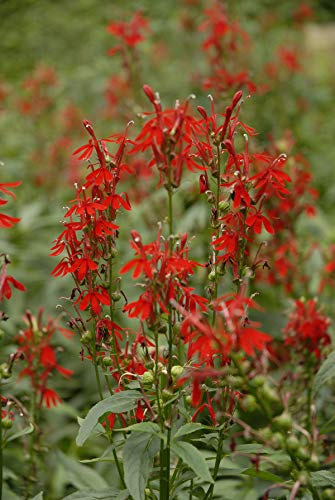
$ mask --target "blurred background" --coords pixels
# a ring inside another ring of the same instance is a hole
[[[49,275],[58,260],[48,256],[52,242],[62,230],[63,207],[74,197],[73,183],[82,180],[87,169],[71,153],[87,141],[81,120],[90,119],[99,138],[123,131],[129,120],[135,120],[134,134],[139,120],[137,114],[151,109],[142,91],[142,84],[147,83],[160,93],[164,105],[173,107],[176,99],[183,100],[193,93],[197,96],[196,105],[208,106],[207,93],[217,93],[211,58],[203,47],[210,13],[203,13],[215,4],[204,0],[139,0],[115,1],[87,0],[47,2],[41,0],[2,0],[0,4],[1,35],[0,44],[0,91],[1,183],[22,180],[22,186],[16,189],[17,200],[9,204],[8,213],[22,219],[13,229],[0,231],[1,252],[11,255],[11,274],[25,284],[28,293],[14,292],[14,299],[5,305],[10,318],[6,324],[9,341],[3,346],[1,356],[5,357],[12,351],[11,343],[22,323],[20,318],[27,308],[35,313],[42,304],[47,314],[57,315],[56,306],[63,296],[70,296],[71,279],[55,279]],[[233,75],[247,71],[249,80],[244,78],[243,87],[252,95],[243,108],[243,120],[258,131],[258,144],[265,149],[274,143],[279,150],[291,149],[303,155],[310,166],[313,187],[319,192],[316,216],[301,221],[298,230],[307,246],[312,238],[329,247],[335,242],[335,140],[335,2],[331,0],[314,1],[282,0],[228,0],[222,3],[230,18],[239,23],[244,41],[238,51],[233,48],[225,63]],[[51,451],[57,444],[68,454],[80,454],[82,459],[99,454],[99,449],[77,451],[72,443],[77,431],[76,414],[97,399],[90,366],[79,359],[80,343],[60,341],[64,347],[63,364],[76,372],[72,380],[57,382],[58,391],[67,403],[45,414],[50,426],[49,444]],[[131,176],[125,181],[133,193],[133,209],[128,219],[128,226],[121,235],[121,265],[130,255],[128,247],[128,231],[135,228],[148,233],[154,222],[149,219],[153,206],[159,211],[160,199],[151,195],[157,180],[146,180],[147,188],[136,185],[132,179],[143,180]],[[106,29],[112,23],[131,22],[136,11],[147,21],[137,20],[144,39],[128,55],[131,61],[130,70],[121,53],[110,49],[118,46],[119,39]],[[77,484],[81,471],[73,468],[70,484],[64,471],[72,466],[58,455],[58,465],[50,476],[50,498],[59,498]],[[318,274],[322,266],[322,257],[316,252],[308,263],[311,276],[309,294],[317,293]],[[184,230],[193,229],[192,195],[185,193],[185,217],[180,223]],[[220,91],[216,104],[223,111],[239,85],[235,82]],[[267,298],[273,309],[268,319],[270,325],[277,316],[277,332],[282,326],[280,302],[277,296]],[[15,449],[9,461],[15,472]],[[334,297],[330,295],[327,299],[330,308]],[[105,470],[107,466],[100,462],[98,468]],[[52,463],[52,454],[46,463]]]

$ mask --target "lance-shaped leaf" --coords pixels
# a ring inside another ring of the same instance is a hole
[[[153,465],[153,460],[160,448],[160,439],[154,434],[146,432],[132,432],[124,445],[123,454],[125,477],[124,477],[126,485],[130,493],[134,500],[145,500],[145,490]]]
[[[214,483],[210,473],[209,468],[206,461],[201,453],[196,447],[189,443],[180,441],[173,441],[171,447],[172,452],[176,455],[187,465],[193,470],[196,475],[205,482]]]
[[[99,402],[91,408],[81,425],[76,441],[78,446],[82,446],[88,438],[98,421],[100,417],[107,413],[124,413],[137,407],[137,401],[141,398],[141,394],[137,391],[129,390],[130,391],[119,392]]]

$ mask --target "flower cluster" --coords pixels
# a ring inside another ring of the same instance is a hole
[[[88,170],[83,187],[76,186],[77,193],[70,208],[65,212],[64,229],[54,242],[51,255],[56,256],[66,253],[51,273],[55,276],[73,275],[75,285],[70,298],[77,312],[77,317],[70,317],[70,326],[80,332],[83,343],[87,345],[90,358],[97,363],[97,355],[103,356],[105,347],[100,353],[100,348],[105,340],[113,339],[114,361],[118,366],[119,362],[116,355],[121,329],[114,321],[114,304],[121,296],[117,289],[119,281],[113,274],[114,260],[117,254],[116,243],[119,233],[116,218],[121,207],[128,212],[131,208],[127,192],[118,193],[117,188],[122,172],[127,168],[123,162],[123,158],[127,141],[127,128],[124,134],[117,134],[98,141],[90,121],[85,120],[84,125],[90,137],[89,142],[79,148],[73,153],[80,160],[88,161]],[[116,144],[116,151],[112,154],[107,148],[107,144]],[[81,317],[85,311],[89,318]],[[106,317],[106,307],[108,312],[108,317]]]
[[[133,280],[143,275],[145,279],[145,290],[137,301],[127,304],[123,310],[128,312],[129,317],[137,317],[143,321],[147,320],[153,326],[156,320],[162,313],[169,314],[170,305],[172,300],[177,302],[191,312],[195,313],[198,307],[204,311],[207,299],[194,293],[194,289],[188,285],[189,276],[193,275],[195,268],[200,264],[188,258],[187,234],[182,235],[173,249],[171,249],[171,242],[163,239],[160,230],[156,240],[150,244],[144,245],[138,232],[132,230],[132,240],[131,245],[135,252],[136,257],[125,264],[120,270],[121,274],[133,269]]]
[[[155,94],[149,85],[144,85],[143,89],[146,95],[154,107],[154,116],[145,122],[140,132],[134,141],[134,146],[130,152],[133,154],[149,150],[152,154],[148,167],[156,166],[160,173],[160,185],[164,185],[167,189],[177,188],[180,184],[184,166],[191,172],[205,169],[194,160],[192,151],[193,133],[199,132],[198,120],[190,113],[189,106],[189,99],[182,105],[178,100],[174,109],[163,109],[158,92]],[[152,113],[144,113],[144,116],[150,116]]]
[[[23,284],[18,281],[14,277],[7,274],[7,267],[10,262],[9,256],[2,254],[3,262],[0,273],[0,304],[5,298],[10,299],[12,295],[12,287],[22,291],[26,290]],[[0,228],[10,228],[20,220],[19,218],[13,217],[5,213],[0,213]],[[14,188],[20,185],[22,182],[14,182],[12,183],[0,183],[0,192],[6,195],[8,195],[15,199],[14,193],[7,188]],[[5,206],[8,202],[8,200],[0,199],[0,206]]]
[[[73,374],[72,370],[65,368],[57,363],[55,348],[50,345],[54,334],[58,331],[66,337],[71,338],[72,332],[57,325],[55,321],[50,318],[44,326],[42,322],[42,308],[39,312],[37,319],[28,311],[24,317],[27,327],[21,331],[17,339],[18,348],[16,355],[22,359],[27,366],[20,371],[19,377],[26,376],[30,378],[33,394],[37,399],[37,404],[39,408],[43,403],[49,408],[58,404],[61,400],[56,391],[48,387],[49,380],[55,371],[57,371],[67,378]]]
[[[314,353],[319,360],[325,347],[331,343],[331,338],[329,332],[330,320],[323,312],[315,299],[306,300],[300,299],[294,302],[294,308],[289,317],[288,322],[284,330],[284,343],[294,349],[294,353],[299,353],[304,357],[306,351],[310,353]]]
[[[209,76],[204,80],[203,84],[204,88],[214,90],[220,93],[229,91],[233,91],[245,87],[250,93],[255,92],[257,88],[251,77],[246,56],[251,45],[251,40],[248,34],[241,27],[237,20],[232,20],[228,17],[225,6],[220,2],[215,2],[211,8],[208,8],[204,11],[205,19],[199,26],[199,30],[206,33],[206,37],[202,45],[202,50],[209,54],[209,66],[211,69]],[[238,59],[239,64],[235,64]]]

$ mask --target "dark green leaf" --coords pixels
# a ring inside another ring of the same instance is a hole
[[[264,445],[257,443],[249,443],[247,444],[241,444],[236,446],[236,451],[238,451],[248,453],[266,453],[266,454],[270,453],[270,450],[264,448]]]
[[[31,499],[32,500],[43,500],[43,491],[40,492]]]
[[[30,423],[31,424],[27,427],[9,436],[5,441],[5,443],[7,443],[25,435],[29,434],[34,431],[34,426]]]
[[[174,439],[181,438],[187,435],[191,434],[204,428],[200,423],[187,423],[179,428],[175,434],[173,438]]]
[[[319,471],[311,473],[312,483],[315,488],[321,487],[331,486],[335,487],[335,475],[334,471],[326,470],[319,470]]]
[[[59,452],[58,457],[59,457],[59,461],[66,471],[67,479],[73,486],[80,490],[88,488],[93,488],[96,490],[102,490],[108,488],[107,482],[92,468],[81,464],[74,458],[69,457]]]
[[[161,437],[161,434],[159,425],[155,423],[151,422],[140,422],[142,423],[137,423],[127,427],[120,429],[116,429],[119,431],[130,431],[147,433],[156,435],[160,437]]]
[[[318,372],[315,377],[313,385],[313,393],[316,394],[322,386],[326,384],[331,378],[335,377],[335,352],[334,350],[322,364]]]
[[[242,473],[249,476],[256,477],[263,480],[272,482],[273,483],[282,483],[283,479],[280,477],[270,472],[263,470],[257,470],[250,468],[245,470]]]
[[[213,482],[208,466],[205,459],[197,448],[191,444],[186,442],[178,441],[173,441],[171,446],[172,452],[176,455],[187,465],[192,469],[199,478],[206,482]]]
[[[129,391],[119,392],[99,402],[91,408],[81,425],[76,441],[78,446],[82,446],[88,438],[98,421],[104,414],[109,412],[116,413],[121,413],[129,411],[135,408],[138,400],[141,396],[139,392],[130,390]]]
[[[110,488],[98,491],[89,489],[90,490],[81,490],[63,498],[63,500],[124,500],[129,497],[129,492],[126,490],[121,490]]]
[[[125,482],[130,493],[135,500],[145,500],[145,490],[153,465],[153,460],[160,448],[160,439],[155,435],[149,433],[133,432],[127,439],[123,449],[123,454],[125,477]]]

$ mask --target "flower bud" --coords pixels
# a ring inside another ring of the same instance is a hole
[[[11,377],[11,374],[9,369],[9,365],[6,363],[4,363],[0,365],[0,378],[7,379]]]
[[[81,338],[81,342],[84,344],[90,344],[94,338],[93,334],[90,330],[86,330],[82,336]]]
[[[115,291],[115,292],[112,293],[111,296],[113,302],[117,302],[121,299],[121,295],[120,292]]]
[[[5,416],[2,420],[2,425],[3,429],[10,429],[12,427],[13,423],[12,419],[7,416]]]
[[[287,431],[291,429],[292,427],[292,416],[286,411],[285,410],[282,414],[274,418],[273,422],[275,427],[279,430],[283,431]]]
[[[184,368],[183,367],[179,365],[176,365],[171,368],[171,375],[173,379],[175,379],[181,375],[183,374]]]
[[[103,356],[102,362],[105,367],[109,367],[113,365],[113,361],[109,356],[105,356],[104,358]]]
[[[144,388],[150,389],[151,388],[154,381],[154,376],[152,372],[151,371],[147,371],[143,373],[141,377],[141,382]]]
[[[320,465],[320,461],[318,455],[314,453],[313,452],[308,461],[307,464],[306,464],[309,470],[316,471],[319,469]]]
[[[290,452],[294,452],[295,451],[299,448],[300,444],[300,442],[296,436],[292,434],[287,438],[286,443],[287,448]]]

